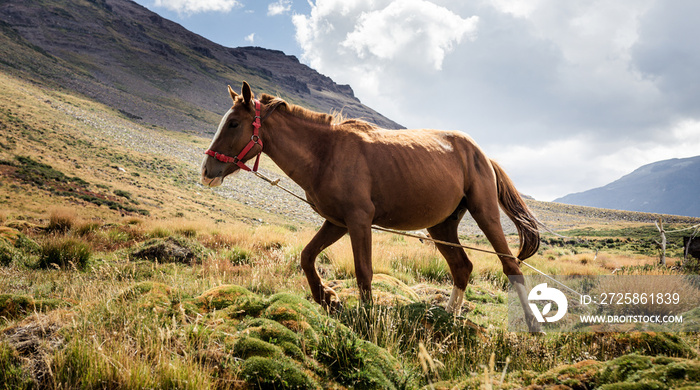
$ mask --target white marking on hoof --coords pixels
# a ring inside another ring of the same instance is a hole
[[[457,317],[461,313],[461,309],[464,298],[464,290],[460,289],[453,285],[453,289],[449,300],[447,305],[446,312],[454,313]]]

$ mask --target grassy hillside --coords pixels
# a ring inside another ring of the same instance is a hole
[[[330,315],[312,302],[298,256],[319,225],[311,210],[242,173],[216,192],[199,186],[198,163],[209,141],[194,135],[138,125],[119,112],[82,98],[0,74],[0,293],[0,388],[168,388],[215,389],[278,388],[436,389],[589,388],[679,388],[700,383],[697,333],[590,333],[534,335],[507,331],[506,279],[495,256],[474,252],[468,254],[476,265],[461,316],[455,320],[443,310],[452,288],[448,268],[433,246],[390,234],[374,234],[375,306],[358,306],[349,239],[345,238],[321,254],[317,268],[346,305],[344,311]],[[549,274],[665,274],[683,271],[654,267],[658,251],[649,243],[655,236],[646,216],[531,202],[543,221],[583,241],[545,235],[541,250],[530,262]],[[464,235],[464,242],[489,248],[481,235]],[[280,172],[266,160],[264,170],[279,178]],[[694,220],[670,221],[673,227],[687,226]],[[681,259],[673,252],[669,264]],[[517,247],[517,235],[508,237]],[[466,221],[463,232],[473,229]]]

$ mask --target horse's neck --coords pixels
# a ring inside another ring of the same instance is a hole
[[[260,132],[263,139],[265,153],[294,181],[307,191],[313,180],[313,174],[320,163],[319,158],[316,154],[319,149],[329,145],[323,145],[332,126],[312,122],[283,113],[269,118],[266,128]]]

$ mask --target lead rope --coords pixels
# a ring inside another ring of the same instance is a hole
[[[443,245],[471,250],[515,259],[541,275],[580,297],[582,297],[582,294],[550,276],[524,261],[519,259],[513,255],[500,253],[493,251],[440,240],[435,239],[431,237],[422,236],[373,225],[370,227],[375,230],[429,241]],[[316,207],[311,202],[279,184],[281,179],[271,179],[261,173],[256,171],[254,174],[261,179],[267,182],[272,186],[277,187],[303,202],[314,208]]]

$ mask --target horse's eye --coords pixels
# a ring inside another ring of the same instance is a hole
[[[236,128],[240,125],[239,124],[237,121],[233,121],[229,123],[229,128],[235,129]]]

